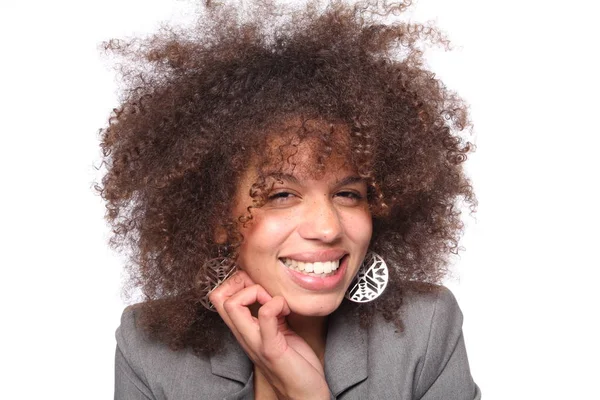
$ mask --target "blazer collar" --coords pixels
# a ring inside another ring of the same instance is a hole
[[[329,317],[325,356],[325,375],[331,392],[336,397],[350,387],[366,379],[368,375],[368,353],[367,330],[360,327],[358,317],[353,311],[353,305],[344,300],[340,307]],[[240,382],[243,386],[247,386],[253,375],[253,365],[233,335],[229,332],[222,350],[210,358],[212,373],[222,377]]]

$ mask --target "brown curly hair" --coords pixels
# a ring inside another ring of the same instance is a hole
[[[462,164],[473,147],[463,136],[471,128],[465,104],[423,66],[423,44],[432,42],[448,47],[446,39],[434,27],[403,22],[383,23],[384,17],[401,12],[409,4],[363,3],[351,6],[335,0],[323,9],[315,0],[303,8],[284,13],[270,1],[263,0],[246,13],[207,1],[194,28],[163,27],[154,35],[145,39],[112,40],[104,44],[107,51],[121,57],[122,100],[101,132],[101,145],[107,170],[98,189],[106,202],[107,218],[113,228],[112,246],[129,252],[129,284],[141,288],[146,300],[139,305],[138,322],[148,334],[175,349],[190,347],[197,353],[210,353],[220,348],[220,332],[226,328],[217,314],[203,309],[193,283],[201,265],[220,254],[234,255],[240,240],[238,225],[252,216],[231,216],[231,206],[241,174],[248,168],[249,158],[264,156],[268,132],[274,132],[292,117],[303,121],[301,132],[311,135],[310,121],[326,121],[332,129],[319,130],[321,165],[331,152],[334,126],[346,126],[352,166],[368,181],[370,206],[373,216],[373,234],[370,248],[386,258],[392,279],[384,295],[372,304],[355,307],[367,323],[376,311],[401,328],[400,306],[406,289],[429,290],[445,276],[450,254],[458,252],[463,225],[460,219],[462,202],[475,211],[476,200]],[[252,194],[259,208],[267,186],[262,175]],[[227,243],[214,241],[219,232],[227,232]]]

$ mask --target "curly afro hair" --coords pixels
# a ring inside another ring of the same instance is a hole
[[[335,0],[323,8],[316,0],[301,8],[285,11],[265,0],[245,11],[206,2],[195,25],[184,29],[165,26],[149,38],[105,42],[106,51],[121,57],[122,98],[100,135],[106,172],[98,188],[107,206],[107,218],[113,229],[112,246],[129,253],[129,285],[140,288],[146,300],[139,304],[138,323],[150,336],[176,349],[188,347],[198,354],[219,350],[224,326],[218,314],[203,309],[194,282],[203,263],[223,253],[234,255],[240,242],[239,224],[251,219],[252,207],[246,216],[231,216],[231,207],[238,182],[253,157],[266,157],[267,136],[291,119],[300,120],[299,139],[319,137],[319,160],[323,166],[332,149],[336,125],[345,127],[351,164],[368,183],[370,208],[374,219],[371,249],[384,256],[390,268],[391,282],[383,296],[371,304],[354,306],[367,325],[376,312],[402,329],[400,306],[407,290],[433,290],[445,275],[450,255],[458,252],[463,226],[460,217],[464,203],[474,212],[477,203],[462,164],[474,146],[464,138],[471,128],[465,104],[423,66],[423,44],[449,45],[444,36],[431,26],[403,22],[383,23],[387,16],[400,14],[408,4],[370,2],[351,5]],[[268,187],[263,175],[252,192],[257,208]],[[227,231],[227,243],[215,243],[216,234]]]

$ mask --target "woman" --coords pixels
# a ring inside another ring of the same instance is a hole
[[[458,135],[468,124],[465,106],[422,66],[420,39],[445,42],[435,30],[418,25],[377,23],[377,15],[400,12],[406,5],[350,7],[336,1],[323,11],[312,2],[305,10],[283,13],[271,3],[262,3],[245,14],[210,3],[200,23],[188,31],[168,29],[145,41],[109,42],[106,46],[130,62],[121,64],[127,85],[123,101],[101,136],[107,169],[101,189],[114,230],[113,244],[131,250],[130,283],[144,292],[145,301],[125,310],[117,334],[116,399],[212,399],[216,398],[301,399],[341,398],[472,399],[481,397],[470,375],[461,328],[462,315],[451,293],[439,285],[449,254],[457,251],[462,225],[457,201],[461,199],[475,209],[474,194],[461,166],[471,146]]]

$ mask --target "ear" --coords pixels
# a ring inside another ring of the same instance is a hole
[[[223,226],[219,225],[216,226],[214,233],[214,242],[219,245],[222,245],[226,243],[228,239],[228,235],[226,230]]]

